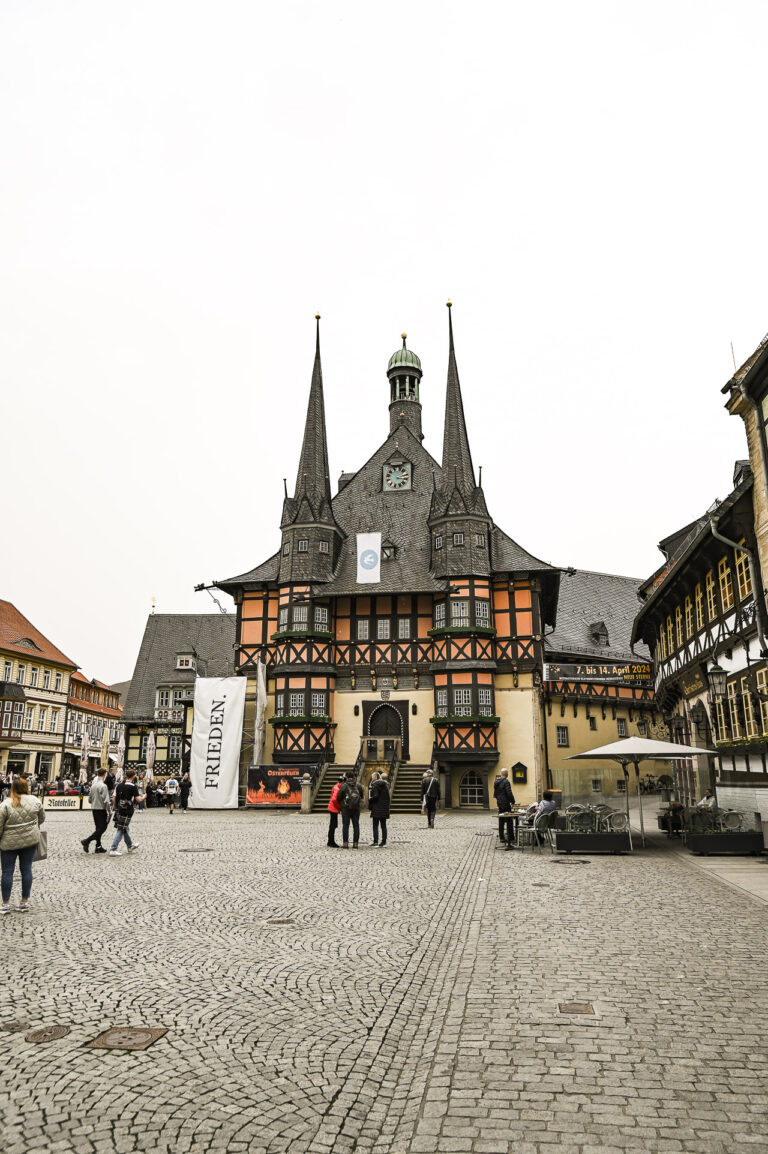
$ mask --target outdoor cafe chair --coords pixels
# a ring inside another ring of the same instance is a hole
[[[534,849],[541,849],[544,843],[548,844],[552,853],[554,853],[554,843],[550,832],[556,821],[556,811],[553,812],[536,816],[532,826],[520,827],[518,834],[518,843],[522,851],[528,844]]]

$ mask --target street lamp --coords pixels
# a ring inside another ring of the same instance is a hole
[[[713,701],[721,701],[725,699],[726,695],[726,689],[727,673],[715,662],[708,671],[707,676]]]

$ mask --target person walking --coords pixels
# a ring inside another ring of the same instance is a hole
[[[135,780],[136,776],[135,768],[127,771],[126,780],[117,786],[115,792],[115,823],[116,833],[109,851],[109,856],[123,856],[118,848],[121,838],[124,838],[129,854],[139,848],[137,844],[132,842],[129,831],[130,822],[133,815],[135,803],[141,799]]]
[[[189,773],[185,772],[181,780],[179,792],[182,813],[186,814],[188,807],[189,798],[192,787],[191,779]]]
[[[509,824],[501,815],[510,813],[515,802],[507,768],[502,768],[494,784],[494,796],[496,800],[499,815],[498,828],[499,839],[503,844],[505,841],[505,824],[509,832]],[[506,840],[509,845],[510,839],[508,835]]]
[[[440,787],[439,783],[435,777],[432,769],[428,769],[423,777],[421,789],[422,803],[422,812],[425,813],[428,819],[428,828],[435,829],[435,815],[438,802],[440,798]]]
[[[18,859],[22,885],[21,901],[18,908],[20,912],[28,912],[33,879],[32,864],[36,848],[40,839],[39,826],[43,823],[45,815],[41,801],[29,795],[28,782],[19,777],[12,782],[9,797],[0,804],[0,859],[1,877],[0,888],[2,900],[1,914],[10,914],[10,900],[16,863]]]
[[[105,781],[106,769],[99,769],[97,775],[94,779],[89,794],[89,800],[94,823],[94,832],[88,837],[80,841],[86,855],[89,851],[90,842],[95,841],[95,853],[106,853],[101,843],[102,838],[107,828],[111,814],[111,806],[109,794]]]
[[[390,815],[390,793],[388,783],[382,774],[377,771],[372,780],[369,795],[369,806],[373,828],[373,845],[382,848],[386,846],[387,840],[387,821]],[[381,841],[379,841],[379,832],[381,832]]]
[[[353,772],[348,771],[345,778],[345,782],[340,791],[339,798],[340,809],[342,818],[342,848],[349,848],[349,828],[351,823],[353,832],[353,848],[359,848],[359,820],[362,801],[362,790],[356,780]]]
[[[330,815],[328,828],[327,845],[330,848],[339,848],[335,838],[341,808],[339,799],[339,795],[343,786],[347,780],[342,774],[332,788],[327,809]]]
[[[179,789],[179,784],[176,778],[172,775],[166,780],[165,787],[165,793],[167,798],[170,815],[173,815],[175,802]]]

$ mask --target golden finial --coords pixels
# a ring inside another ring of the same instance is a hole
[[[401,332],[401,337],[404,341],[407,337],[407,333],[405,332],[404,332],[402,334]]]
[[[447,307],[450,309],[452,307],[452,303],[449,299],[446,303],[446,307]]]
[[[315,319],[317,320],[321,319],[321,315],[319,314],[315,314]]]

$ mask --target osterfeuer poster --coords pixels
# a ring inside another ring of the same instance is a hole
[[[301,784],[303,773],[302,767],[283,767],[271,765],[253,766],[248,767],[246,806],[268,807],[281,806],[301,806]]]

